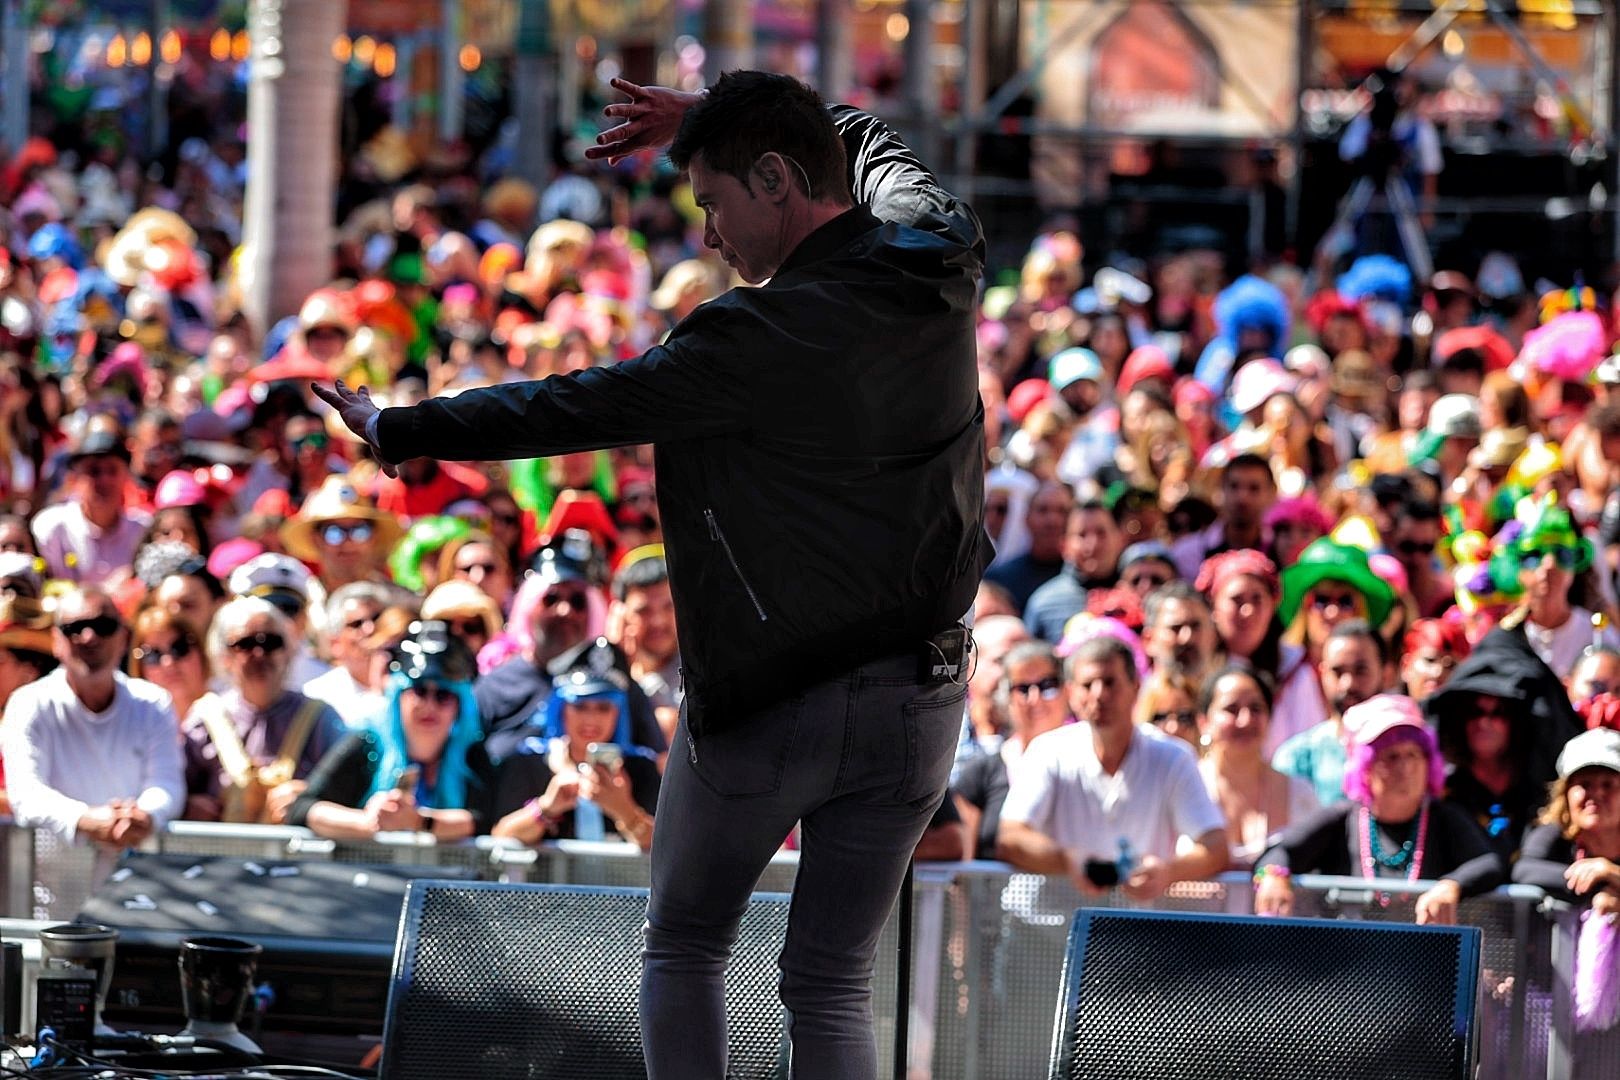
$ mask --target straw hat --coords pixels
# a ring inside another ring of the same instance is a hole
[[[152,268],[150,262],[162,242],[174,242],[186,248],[195,248],[198,239],[194,230],[175,212],[156,207],[149,207],[136,212],[114,236],[105,250],[103,265],[108,275],[120,286],[132,287],[138,284],[142,274]]]
[[[322,523],[341,520],[364,520],[374,525],[373,542],[378,550],[390,551],[405,533],[394,517],[380,511],[344,477],[335,475],[327,478],[319,489],[309,496],[299,514],[284,524],[281,530],[281,539],[288,553],[307,562],[319,562],[320,552],[315,541],[316,528]]]
[[[449,621],[462,618],[480,618],[483,622],[489,637],[493,638],[501,632],[504,622],[497,602],[471,581],[452,579],[439,584],[424,598],[420,614],[422,619]]]
[[[0,596],[0,648],[23,650],[52,655],[52,619],[38,600],[16,596]]]

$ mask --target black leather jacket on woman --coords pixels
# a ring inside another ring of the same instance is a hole
[[[540,380],[475,390],[381,413],[377,440],[389,461],[424,455],[453,460],[524,458],[655,442],[659,500],[678,621],[688,724],[693,735],[736,722],[748,713],[867,660],[914,650],[969,609],[991,549],[982,527],[982,413],[975,368],[975,305],[984,244],[974,213],[943,189],[887,127],[870,116],[836,105],[830,110],[846,144],[856,206],[806,237],[763,288],[735,289],[697,309],[674,329],[667,342],[628,362]]]

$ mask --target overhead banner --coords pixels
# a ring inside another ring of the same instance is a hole
[[[1113,134],[1156,136],[1191,135],[1265,139],[1285,138],[1293,126],[1298,6],[1290,0],[1187,4],[1160,0],[1099,0],[1087,4],[1064,0],[1025,0],[1021,11],[1023,64],[1038,68],[1036,116],[1042,121]]]

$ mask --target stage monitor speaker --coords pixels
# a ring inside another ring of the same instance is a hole
[[[647,898],[645,889],[418,881],[410,884],[401,923],[384,1035],[380,1080],[614,1080],[645,1077],[638,1018],[641,955]],[[786,1077],[787,1056],[783,1011],[778,998],[776,959],[786,932],[789,896],[756,893],[747,910],[725,979],[730,1041],[729,1078]]]
[[[1482,937],[1479,929],[1338,921],[1123,911],[1081,910],[1071,929],[1051,1055],[1050,1080],[1206,1080],[1210,1077],[1241,1077],[1245,1080],[1430,1080],[1471,1077],[1478,1035],[1474,1017]]]
[[[452,878],[459,872],[438,867],[380,866],[306,860],[250,860],[211,855],[128,853],[80,911],[79,919],[119,929],[113,982],[104,1014],[111,1023],[153,1026],[184,1023],[177,960],[182,939],[198,936],[242,937],[263,947],[256,981],[269,986],[274,996],[264,1018],[265,1028],[334,1034],[376,1034],[382,1030],[396,938],[408,882],[417,877]]]

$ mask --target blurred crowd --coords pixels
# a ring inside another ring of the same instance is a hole
[[[479,465],[412,459],[385,477],[308,386],[340,377],[392,405],[510,380],[547,377],[633,357],[733,281],[701,248],[701,218],[682,179],[645,160],[610,171],[567,166],[546,189],[433,161],[346,196],[330,282],[262,336],[245,319],[235,264],[244,181],[241,144],[189,140],[170,171],[142,172],[113,154],[33,140],[0,173],[0,667],[6,792],[18,819],[119,849],[177,817],[302,824],[334,838],[421,829],[446,842],[488,832],[530,843],[561,836],[650,845],[661,765],[679,718],[679,649],[659,518],[650,447]],[[1573,282],[1527,282],[1505,253],[1419,281],[1398,260],[1377,253],[1306,271],[1285,264],[1233,274],[1210,252],[1099,266],[1071,231],[1054,226],[986,284],[978,327],[988,531],[997,553],[973,612],[976,651],[953,786],[920,855],[991,858],[1149,900],[1176,882],[1236,869],[1254,872],[1258,911],[1288,912],[1296,872],[1437,881],[1417,905],[1420,921],[1451,922],[1462,899],[1514,878],[1620,913],[1620,638],[1613,629],[1620,548],[1620,361],[1614,297]]]

